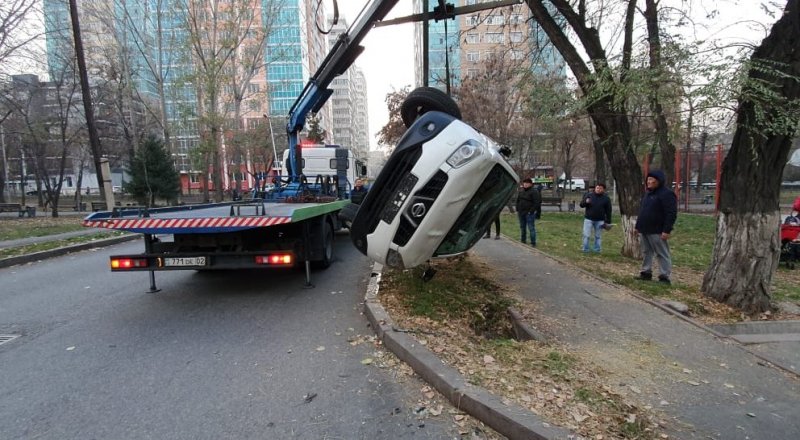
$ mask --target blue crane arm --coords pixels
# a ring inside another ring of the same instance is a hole
[[[287,172],[290,176],[292,182],[298,182],[299,176],[296,155],[299,133],[303,128],[309,112],[315,113],[319,111],[333,92],[329,87],[334,78],[344,73],[362,52],[364,48],[360,44],[368,32],[387,15],[390,10],[397,4],[399,0],[373,0],[362,10],[359,16],[346,32],[339,36],[336,42],[318,69],[308,82],[290,109],[287,128],[290,168]]]

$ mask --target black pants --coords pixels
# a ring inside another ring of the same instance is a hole
[[[500,218],[499,216],[494,219],[495,230],[496,232],[496,236],[500,236]],[[490,224],[486,231],[486,237],[490,237],[491,235],[491,224]]]

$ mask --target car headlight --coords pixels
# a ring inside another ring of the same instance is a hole
[[[470,139],[457,148],[446,161],[451,167],[456,168],[463,166],[482,154],[484,147],[480,142]]]

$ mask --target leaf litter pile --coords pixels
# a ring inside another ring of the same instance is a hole
[[[491,392],[508,404],[514,403],[540,416],[545,422],[566,428],[588,439],[648,439],[669,438],[659,424],[658,416],[649,407],[629,400],[604,384],[608,381],[608,374],[579,354],[551,342],[515,341],[507,312],[508,307],[523,307],[516,297],[485,275],[491,272],[491,268],[466,256],[435,261],[436,274],[431,281],[423,281],[421,270],[388,270],[383,273],[379,297],[380,301],[394,321],[394,330],[409,333],[446,363],[457,369],[466,380]]]

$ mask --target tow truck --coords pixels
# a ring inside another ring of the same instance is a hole
[[[148,209],[121,208],[92,214],[84,219],[83,226],[119,230],[142,234],[145,248],[142,254],[109,256],[113,272],[148,271],[150,278],[150,292],[157,292],[154,271],[268,268],[304,266],[306,286],[311,287],[311,265],[326,268],[333,262],[333,234],[344,225],[339,213],[346,207],[350,209],[351,232],[357,231],[352,239],[358,249],[378,261],[406,267],[421,263],[433,256],[463,252],[471,247],[489,223],[500,211],[519,180],[501,155],[502,149],[461,121],[457,106],[449,97],[436,89],[424,87],[411,93],[401,109],[407,132],[360,207],[355,210],[334,176],[318,176],[311,181],[303,174],[299,135],[310,112],[317,113],[333,92],[329,87],[334,78],[347,70],[364,49],[360,44],[371,28],[379,24],[399,0],[377,0],[369,3],[348,30],[341,35],[290,109],[287,126],[289,159],[286,182],[273,190],[253,199],[233,202]],[[398,246],[395,229],[404,228],[403,243]],[[427,199],[422,192],[431,191],[432,185],[437,193]],[[435,199],[441,193],[456,200]],[[487,7],[510,2],[491,2]],[[405,202],[413,204],[407,211]],[[442,8],[448,15],[453,10]]]

